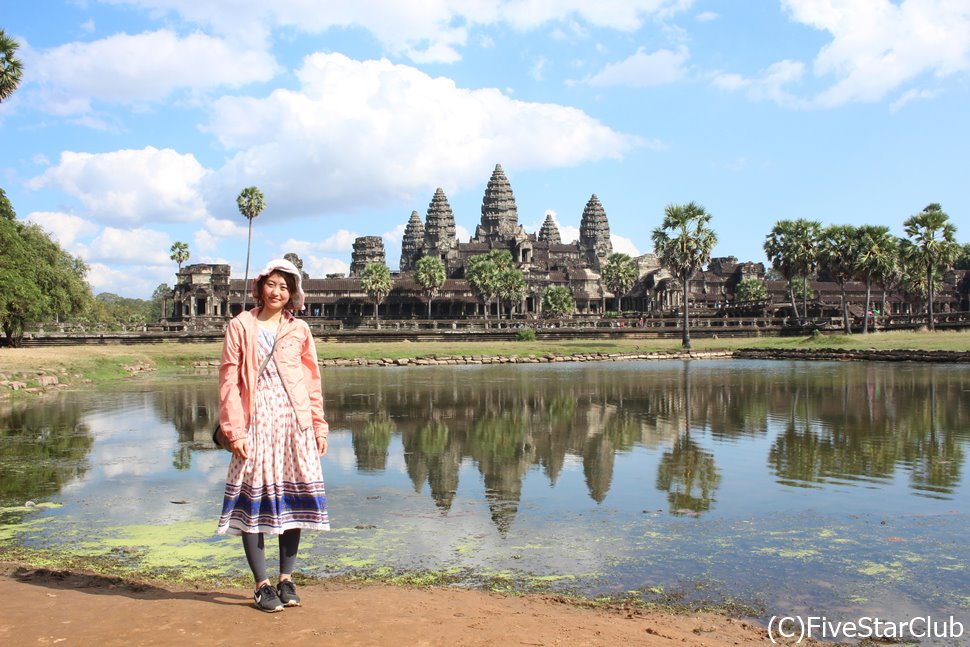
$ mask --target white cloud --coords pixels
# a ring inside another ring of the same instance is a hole
[[[938,96],[938,92],[927,90],[918,90],[912,89],[907,91],[890,105],[890,111],[895,113],[908,103],[915,100],[921,100],[930,99]]]
[[[168,29],[134,35],[116,34],[97,41],[69,43],[38,53],[31,66],[33,80],[48,89],[47,101],[41,104],[44,109],[55,114],[71,114],[87,112],[91,109],[90,100],[136,104],[163,100],[178,89],[203,90],[219,86],[238,86],[272,78],[277,69],[275,61],[266,52],[243,45],[234,46],[220,39],[197,32],[181,37]]]
[[[282,247],[285,253],[293,252],[301,255],[316,252],[350,252],[353,248],[353,242],[360,234],[343,229],[341,229],[322,241],[313,242],[294,239],[289,239],[283,243]]]
[[[469,242],[471,238],[471,232],[465,227],[461,225],[456,225],[456,238],[461,242]]]
[[[697,14],[696,19],[700,22],[709,22],[714,21],[720,18],[719,14],[715,12],[711,11],[705,11]]]
[[[245,222],[240,215],[241,222],[228,219],[222,219],[210,217],[205,220],[205,229],[213,235],[220,237],[242,237],[248,235],[248,224],[243,224]]]
[[[751,79],[735,74],[720,74],[715,79],[715,85],[723,89],[745,89],[753,99],[768,100],[787,106],[830,108],[854,102],[877,102],[897,92],[903,92],[890,109],[897,109],[913,98],[927,98],[932,90],[925,87],[935,79],[970,71],[970,3],[966,0],[866,0],[781,0],[793,21],[830,33],[832,40],[818,52],[811,67],[815,80],[825,85],[810,98],[799,98],[783,89],[784,85],[802,80],[805,66],[800,62],[788,60],[774,64],[759,78]]]
[[[195,250],[202,254],[207,254],[215,251],[219,248],[220,238],[216,236],[207,229],[202,229],[195,232],[194,237],[194,242]]]
[[[625,253],[634,258],[640,255],[640,253],[634,243],[628,238],[611,233],[610,237],[614,253]]]
[[[350,267],[349,264],[342,260],[330,257],[324,257],[312,255],[300,256],[304,262],[304,270],[309,274],[311,278],[323,278],[330,273],[348,275]]]
[[[339,54],[313,54],[297,73],[300,90],[278,89],[265,98],[225,97],[214,103],[208,128],[227,148],[241,150],[212,179],[207,196],[212,204],[227,202],[242,185],[258,184],[267,196],[267,211],[293,216],[320,215],[321,209],[342,214],[358,208],[413,201],[413,195],[433,187],[477,186],[482,176],[498,162],[520,169],[568,166],[604,158],[619,158],[640,144],[638,138],[614,131],[580,110],[560,105],[517,101],[495,89],[470,90],[457,87],[450,78],[433,78],[412,67],[393,64],[386,60],[358,62]]]
[[[647,87],[668,84],[678,81],[686,76],[685,65],[689,57],[688,48],[682,47],[675,51],[663,49],[647,54],[642,46],[632,55],[626,59],[617,63],[609,64],[586,81],[589,85],[602,86],[622,85],[636,87]]]
[[[97,154],[63,151],[58,165],[48,169],[41,175],[32,179],[27,185],[34,190],[53,186],[79,199],[94,219],[108,223],[142,224],[149,222],[181,222],[199,219],[207,214],[198,190],[206,171],[192,154],[180,154],[173,150],[147,147],[141,150],[123,150]]]
[[[83,246],[78,246],[79,239],[94,235],[98,230],[98,225],[75,215],[61,212],[31,212],[26,219],[39,225],[46,231],[65,249],[76,255]]]
[[[489,26],[508,25],[519,31],[530,31],[552,24],[563,24],[573,33],[585,29],[583,25],[632,32],[652,18],[667,19],[690,8],[694,0],[630,0],[592,3],[586,0],[481,0],[470,2],[459,0],[430,0],[408,3],[397,0],[371,0],[367,2],[329,3],[323,11],[318,4],[304,0],[237,0],[231,3],[190,0],[106,0],[113,3],[139,6],[161,16],[173,10],[187,20],[209,26],[236,42],[250,42],[262,47],[273,28],[283,27],[313,34],[323,33],[332,28],[362,28],[368,31],[392,54],[406,56],[415,62],[455,62],[461,58],[460,51],[467,43],[471,32]]]
[[[164,265],[171,262],[169,257],[172,241],[168,233],[143,228],[121,229],[106,226],[90,245],[88,258],[94,261],[136,265]]]
[[[728,91],[744,91],[753,101],[772,101],[783,106],[795,108],[801,108],[810,107],[810,103],[798,97],[786,88],[800,81],[804,74],[804,65],[796,61],[785,60],[773,64],[761,73],[760,77],[753,79],[749,79],[736,74],[722,73],[715,73],[712,79],[712,84],[717,88]]]
[[[114,268],[102,263],[90,263],[86,279],[95,294],[103,292],[109,292],[123,296],[137,298],[148,298],[160,283],[172,284],[174,280],[174,265],[167,266],[140,267],[137,272],[132,272],[130,268]]]
[[[559,228],[561,242],[564,244],[570,244],[580,239],[580,231],[578,227],[567,225],[561,225],[560,223]]]
[[[385,248],[399,246],[403,239],[403,236],[407,225],[404,223],[396,226],[393,230],[384,233],[382,237],[384,240]]]

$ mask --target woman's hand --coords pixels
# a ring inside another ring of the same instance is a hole
[[[326,455],[328,447],[327,437],[319,436],[316,439],[319,455],[322,456]]]
[[[230,450],[235,457],[245,460],[249,458],[248,448],[248,443],[246,438],[241,438],[234,441],[230,442]]]

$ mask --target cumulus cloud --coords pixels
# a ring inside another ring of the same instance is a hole
[[[265,98],[224,97],[214,102],[207,128],[227,149],[240,151],[209,182],[209,201],[225,203],[239,187],[258,183],[267,195],[267,212],[296,216],[340,213],[413,199],[414,194],[436,186],[455,187],[476,186],[497,161],[520,169],[568,166],[604,158],[619,158],[641,144],[639,138],[616,132],[580,110],[559,105],[514,100],[496,89],[461,89],[451,79],[431,77],[414,68],[383,60],[355,61],[343,55],[318,53],[308,57],[297,73],[300,89],[278,89]]]
[[[63,248],[74,254],[84,249],[83,245],[79,245],[80,240],[95,234],[98,230],[98,225],[75,215],[61,212],[33,212],[27,215],[27,220],[37,224],[50,234]]]
[[[342,228],[324,240],[315,242],[295,239],[292,238],[285,241],[282,246],[285,250],[285,253],[293,252],[299,255],[321,252],[347,252],[352,250],[354,240],[360,235],[356,233]]]
[[[171,263],[169,250],[172,243],[170,236],[164,232],[144,228],[122,229],[106,226],[92,242],[89,248],[89,259],[100,262],[110,262],[114,264],[149,265],[165,265]]]
[[[149,222],[182,222],[200,219],[207,213],[199,192],[200,184],[207,172],[192,154],[180,154],[173,150],[147,147],[141,150],[122,150],[106,153],[95,154],[66,151],[62,153],[58,165],[48,169],[41,175],[32,179],[28,185],[31,189],[57,188],[80,200],[93,218],[101,222],[120,224],[143,224]]]
[[[273,27],[284,27],[311,34],[322,33],[332,28],[362,28],[368,31],[392,54],[405,56],[418,63],[434,62],[451,63],[461,59],[460,50],[467,44],[471,31],[485,27],[507,25],[519,31],[530,31],[553,24],[563,24],[573,31],[578,23],[608,29],[634,31],[651,18],[666,19],[689,9],[694,0],[627,0],[623,2],[590,2],[586,0],[485,0],[474,2],[463,2],[456,0],[434,0],[416,3],[404,3],[397,0],[373,0],[366,2],[330,3],[324,12],[315,4],[300,0],[276,0],[270,3],[259,0],[237,0],[232,3],[200,2],[196,0],[105,0],[118,4],[134,5],[161,14],[173,11],[192,22],[209,26],[234,41],[264,43]]]
[[[172,284],[173,280],[173,266],[146,266],[137,273],[132,273],[126,268],[111,267],[103,263],[96,262],[90,264],[86,279],[91,288],[93,293],[109,292],[123,296],[142,298],[148,298],[160,283]]]
[[[219,86],[236,87],[256,81],[267,81],[277,72],[277,65],[269,53],[240,44],[233,45],[221,39],[199,33],[180,36],[168,29],[138,34],[116,34],[96,41],[68,43],[36,54],[31,66],[32,74],[31,81],[48,88],[47,100],[41,104],[45,110],[58,114],[71,114],[90,111],[90,100],[135,104],[162,100],[181,89],[200,91]]]
[[[619,85],[637,87],[648,87],[669,84],[680,80],[686,76],[685,65],[689,57],[688,48],[682,47],[675,51],[663,49],[650,53],[645,52],[645,48],[641,47],[632,55],[625,60],[607,65],[585,81],[591,85],[600,86],[610,86]]]
[[[614,253],[625,253],[634,258],[640,255],[640,253],[634,243],[628,238],[611,233],[610,237]]]
[[[933,90],[925,87],[935,79],[970,71],[970,2],[947,0],[870,0],[866,2],[851,0],[782,0],[782,4],[793,21],[830,34],[832,39],[818,53],[811,65],[814,80],[824,86],[810,97],[807,92],[798,97],[784,87],[804,79],[805,64],[801,62],[788,60],[771,65],[760,77],[750,78],[731,73],[715,75],[714,84],[722,89],[746,91],[753,99],[773,101],[787,106],[830,108],[854,102],[879,102],[896,93],[902,93],[892,104],[892,109],[898,109],[914,98],[926,98]]]
[[[715,73],[712,78],[712,83],[715,87],[727,91],[744,91],[750,99],[757,101],[771,101],[783,106],[795,108],[805,108],[810,107],[810,102],[800,98],[789,89],[791,85],[798,83],[804,77],[804,65],[798,61],[784,60],[771,65],[756,78],[746,78],[740,75],[727,73]]]

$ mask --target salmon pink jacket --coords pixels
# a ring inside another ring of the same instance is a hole
[[[230,321],[225,335],[219,374],[220,409],[219,420],[222,431],[230,442],[246,437],[255,408],[254,396],[259,365],[256,353],[259,327],[256,319],[261,307],[240,314]],[[325,420],[321,381],[315,346],[308,325],[284,310],[277,334],[277,344],[273,356],[280,376],[295,411],[300,428],[306,430],[312,428],[315,437],[326,437],[330,426]]]

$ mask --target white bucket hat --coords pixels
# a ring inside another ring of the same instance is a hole
[[[299,311],[303,309],[305,300],[305,294],[302,288],[302,273],[288,260],[282,258],[271,260],[252,281],[251,288],[251,293],[253,298],[258,301],[261,297],[258,292],[258,285],[260,280],[275,271],[286,273],[292,275],[295,281],[295,291],[291,296],[286,308]]]

